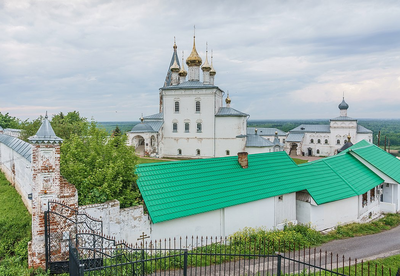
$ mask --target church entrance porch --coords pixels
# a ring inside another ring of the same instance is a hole
[[[137,155],[142,156],[146,155],[145,154],[145,140],[142,136],[138,135],[134,137],[133,138],[131,144],[132,145],[135,147],[135,151]]]
[[[312,156],[312,148],[308,148],[307,151],[307,156]]]
[[[289,156],[298,156],[297,152],[298,146],[298,144],[297,143],[293,143],[290,145]]]

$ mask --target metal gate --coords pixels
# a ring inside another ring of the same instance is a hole
[[[88,215],[80,213],[76,210],[64,204],[57,202],[48,202],[48,211],[45,212],[45,239],[46,261],[46,267],[52,274],[67,273],[69,270],[69,242],[71,241],[76,244],[76,234],[80,232],[96,233],[101,234],[103,233],[103,228],[102,221],[91,218]]]

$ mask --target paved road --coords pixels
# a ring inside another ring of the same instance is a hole
[[[321,246],[317,248],[317,250],[321,249],[323,251],[333,252],[335,254],[343,255],[347,258],[351,257],[352,259],[356,258],[359,260],[369,260],[393,255],[400,254],[400,226],[399,226],[390,230],[376,234],[366,236],[350,238],[349,239],[339,240],[332,241]]]

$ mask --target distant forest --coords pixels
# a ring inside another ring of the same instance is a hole
[[[378,139],[377,138],[379,130],[381,132],[380,147],[384,146],[386,136],[388,142],[393,149],[400,149],[400,119],[359,119],[358,122],[361,125],[373,131],[373,138],[374,144],[377,144]],[[283,131],[287,132],[292,129],[302,124],[329,124],[329,120],[248,120],[248,126],[252,127],[256,127],[277,128]],[[124,133],[131,130],[133,126],[139,123],[138,121],[133,121],[129,122],[99,122],[99,125],[104,128],[110,133],[118,126],[121,130]]]

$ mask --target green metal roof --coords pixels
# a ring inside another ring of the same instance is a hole
[[[353,156],[351,151],[346,150],[341,154],[297,166],[285,152],[278,152],[255,154],[248,155],[249,167],[245,169],[241,168],[237,160],[237,156],[148,164],[142,164],[138,166],[136,172],[139,177],[137,182],[153,223],[160,222],[206,212],[280,195],[305,190],[309,192],[317,204],[321,204],[360,195],[384,181]],[[400,173],[395,174],[393,167],[400,171],[400,162],[390,157],[379,157],[377,161],[375,155],[364,152],[365,144],[361,142],[350,148],[364,156],[369,163],[381,165],[385,158],[396,165],[385,165],[385,171],[400,179]],[[373,146],[366,142],[374,152]]]

